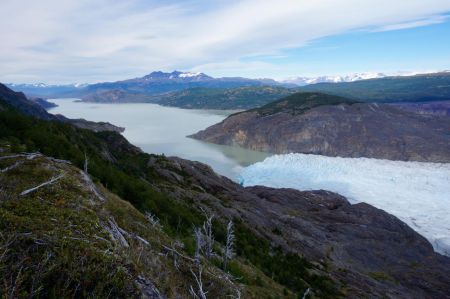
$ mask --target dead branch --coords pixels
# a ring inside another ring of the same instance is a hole
[[[194,257],[197,263],[200,263],[200,261],[201,255],[200,257],[201,251],[205,243],[204,240],[202,232],[200,228],[195,227],[194,230],[194,235],[196,243]]]
[[[191,284],[190,288],[190,294],[196,299],[207,299],[207,296],[206,296],[208,292],[203,289],[202,272],[202,268],[203,267],[199,266],[199,272],[197,276],[191,268],[190,270],[195,279],[197,286],[197,290],[196,292]]]
[[[233,222],[230,220],[227,226],[227,232],[226,241],[223,258],[223,263],[224,271],[226,271],[227,270],[228,262],[233,258],[234,254],[234,243],[235,239],[233,226]]]
[[[0,173],[4,173],[19,166],[25,162],[23,160],[19,160],[21,161],[18,161],[11,165],[5,168],[0,170]]]
[[[26,158],[29,160],[32,160],[38,157],[42,156],[42,154],[38,152],[34,152],[36,153],[31,153],[27,154]]]
[[[162,245],[163,248],[173,253],[174,254],[178,255],[178,256],[183,258],[192,262],[196,262],[194,261],[196,260],[182,254],[175,249],[164,245]]]
[[[122,232],[123,230],[117,224],[113,217],[110,217],[108,221],[109,223],[109,227],[107,226],[105,227],[108,232],[109,232],[111,237],[114,241],[118,241],[121,246],[125,247],[129,247],[129,244],[125,238]]]
[[[43,183],[37,186],[26,190],[20,193],[20,196],[24,196],[39,189],[43,187],[54,183],[63,177],[64,177],[64,173],[63,173],[58,176],[52,177],[50,180]]]
[[[105,199],[98,190],[96,186],[93,182],[90,177],[86,172],[80,171],[82,177],[85,182],[89,188],[90,191],[95,194],[95,196],[101,200],[101,201],[105,201]]]
[[[87,174],[88,174],[88,166],[89,160],[87,155],[85,151],[84,153],[85,158],[84,163],[84,173]]]
[[[206,220],[203,225],[203,230],[205,246],[205,257],[209,259],[210,258],[214,255],[213,251],[214,239],[212,228],[212,221],[214,217],[214,214],[209,215],[207,212],[202,209],[203,212],[206,218]]]
[[[151,225],[151,226],[156,227],[156,228],[161,229],[162,227],[160,223],[160,221],[157,216],[153,214],[150,211],[146,211],[145,214],[146,219],[148,220]]]
[[[27,155],[25,154],[14,154],[16,155],[0,156],[0,160],[15,158],[23,157],[27,157]]]
[[[45,157],[49,160],[57,163],[62,163],[71,165],[73,163],[67,160],[58,159],[51,157]]]
[[[307,296],[310,292],[310,288],[308,288],[304,293],[302,299],[306,299]]]

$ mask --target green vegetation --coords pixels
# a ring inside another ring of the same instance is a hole
[[[263,116],[271,115],[280,112],[289,113],[293,115],[301,114],[307,110],[320,106],[326,105],[353,104],[358,102],[356,101],[341,97],[332,95],[314,92],[299,92],[292,95],[286,97],[277,101],[270,103],[261,107],[250,110],[248,111],[255,111],[259,114]]]
[[[160,190],[159,184],[169,188],[167,181],[155,172],[155,168],[146,166],[150,160],[164,168],[172,171],[185,178],[186,188],[190,188],[188,174],[172,166],[171,162],[163,156],[145,154],[129,144],[121,135],[114,132],[93,132],[55,121],[44,121],[23,115],[0,100],[0,144],[6,144],[11,152],[28,152],[39,151],[48,156],[71,161],[76,166],[82,169],[85,152],[89,159],[89,172],[93,180],[132,204],[141,212],[150,211],[160,219],[165,235],[157,234],[137,228],[136,221],[144,216],[131,208],[124,209],[123,204],[108,204],[108,214],[113,214],[119,224],[127,230],[137,231],[149,240],[165,240],[170,244],[182,239],[187,254],[193,254],[192,228],[201,224],[205,219],[194,203],[195,198],[175,199]],[[10,270],[9,275],[23,275],[26,290],[30,290],[35,264],[30,261],[43,260],[49,254],[54,257],[51,264],[55,269],[42,277],[39,283],[55,295],[71,298],[74,289],[80,288],[75,295],[92,294],[102,297],[111,292],[117,297],[134,292],[133,285],[126,278],[144,267],[139,257],[138,246],[127,255],[106,255],[98,253],[113,250],[94,237],[100,222],[94,208],[73,208],[84,194],[75,188],[79,184],[64,179],[62,188],[46,193],[37,192],[28,200],[13,200],[1,205],[0,231],[7,232],[13,228],[22,234],[31,229],[39,238],[44,237],[46,246],[37,246],[25,235],[13,241],[16,255],[8,256],[8,264],[18,261],[29,262],[27,275],[21,274],[20,269]],[[230,264],[230,272],[243,278],[241,282],[248,285],[247,294],[249,298],[275,297],[303,293],[307,286],[311,286],[319,296],[333,298],[339,294],[334,283],[324,276],[316,275],[312,265],[296,254],[286,254],[279,248],[272,248],[269,242],[259,237],[248,228],[245,223],[240,223],[236,229],[237,247],[237,259]],[[29,178],[21,173],[19,177],[31,187],[49,178],[50,174],[40,169],[38,174],[31,166],[20,171],[28,171]],[[219,243],[223,243],[225,231],[223,222],[215,221],[214,232]],[[99,244],[91,248],[82,240],[77,241],[69,238],[78,238],[78,234],[89,237],[89,244]],[[68,224],[84,227],[79,230],[67,229]],[[80,260],[94,266],[76,267]],[[16,183],[13,190],[22,190],[26,187]],[[184,278],[177,278],[183,283],[190,283]],[[53,289],[48,287],[53,281],[56,285]],[[42,199],[52,199],[43,205]],[[103,280],[101,284],[93,283],[99,279]],[[190,272],[186,270],[185,276],[191,276]],[[64,288],[72,289],[64,294]],[[53,275],[62,272],[59,278]],[[177,275],[170,271],[169,276]],[[3,232],[1,238],[7,237]],[[71,240],[65,244],[67,237]]]
[[[305,259],[294,253],[285,253],[279,248],[272,247],[268,241],[257,236],[248,228],[244,224],[240,223],[236,227],[237,253],[241,256],[246,258],[254,265],[261,269],[265,274],[281,284],[298,293],[303,294],[309,286],[313,287],[321,298],[335,298],[339,297],[339,292],[334,282],[326,277],[311,273],[314,266]]]
[[[156,97],[156,103],[167,106],[172,106],[184,108],[209,109],[247,109],[260,106],[268,103],[296,92],[294,90],[281,87],[269,86],[247,86],[249,87],[228,88],[224,89],[216,88],[204,88],[200,87],[183,90],[161,95]]]
[[[450,100],[450,72],[442,73],[428,74],[412,76],[392,77],[364,80],[354,82],[332,83],[322,83],[304,86],[297,89],[300,91],[307,92],[321,92],[350,98],[365,102],[413,102],[443,100]]]
[[[117,90],[109,90],[102,92],[88,95],[83,98],[84,101],[95,102],[117,103],[134,102],[141,102],[156,103],[165,106],[170,106],[191,109],[247,109],[260,106],[288,95],[292,94],[296,90],[281,87],[271,86],[245,86],[247,87],[224,88],[216,88],[198,87],[164,93],[157,95],[150,95],[139,93],[134,93]]]

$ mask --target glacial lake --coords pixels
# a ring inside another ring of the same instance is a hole
[[[125,128],[123,135],[132,143],[148,153],[163,154],[167,156],[175,156],[208,164],[217,172],[230,178],[235,181],[243,168],[256,162],[264,160],[270,154],[235,147],[215,145],[185,137],[219,122],[235,111],[209,110],[192,110],[161,106],[154,104],[137,103],[115,104],[104,104],[77,102],[78,99],[51,99],[51,101],[59,106],[48,111],[54,114],[61,114],[69,118],[82,118],[93,121],[104,121]]]

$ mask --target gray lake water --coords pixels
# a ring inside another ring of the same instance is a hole
[[[69,118],[82,118],[93,121],[105,121],[125,128],[124,136],[132,143],[148,153],[163,154],[167,156],[175,156],[208,164],[217,172],[235,180],[243,167],[265,159],[269,154],[235,147],[215,145],[185,137],[220,121],[235,111],[207,110],[191,110],[160,106],[155,104],[134,103],[118,104],[103,104],[76,102],[77,99],[53,99],[48,101],[55,102],[59,106],[48,111],[54,114],[61,114]]]

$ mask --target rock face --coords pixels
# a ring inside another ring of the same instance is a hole
[[[300,253],[309,260],[329,271],[331,277],[341,284],[346,298],[450,298],[450,259],[434,252],[429,242],[395,217],[381,210],[364,203],[352,205],[343,197],[335,193],[321,190],[302,192],[291,189],[276,189],[259,186],[244,188],[225,178],[217,175],[206,165],[171,157],[172,163],[160,169],[153,161],[150,166],[158,172],[172,169],[185,174],[190,179],[181,181],[173,176],[169,181],[173,184],[167,192],[175,196],[186,199],[192,198],[209,209],[213,209],[218,216],[239,219],[254,228],[256,234],[268,239],[275,246],[280,246],[286,251]]]
[[[59,106],[42,98],[36,97],[29,97],[28,99],[36,103],[42,107],[43,108],[47,110],[51,108],[53,108]]]
[[[121,133],[125,131],[125,128],[116,126],[108,122],[96,122],[90,121],[83,119],[69,119],[65,117],[62,115],[55,115],[55,116],[59,121],[69,123],[79,128],[86,129],[96,132],[109,131],[118,132],[116,133]]]
[[[450,162],[450,118],[445,116],[416,113],[385,104],[347,103],[329,105],[326,101],[323,105],[310,106],[295,110],[296,105],[305,105],[311,96],[321,97],[321,94],[309,93],[301,93],[293,100],[289,98],[276,102],[269,107],[264,106],[260,108],[233,115],[221,122],[195,134],[189,137],[219,144],[235,145],[255,150],[281,154],[293,152],[346,157],[364,157],[395,160],[411,161]]]

